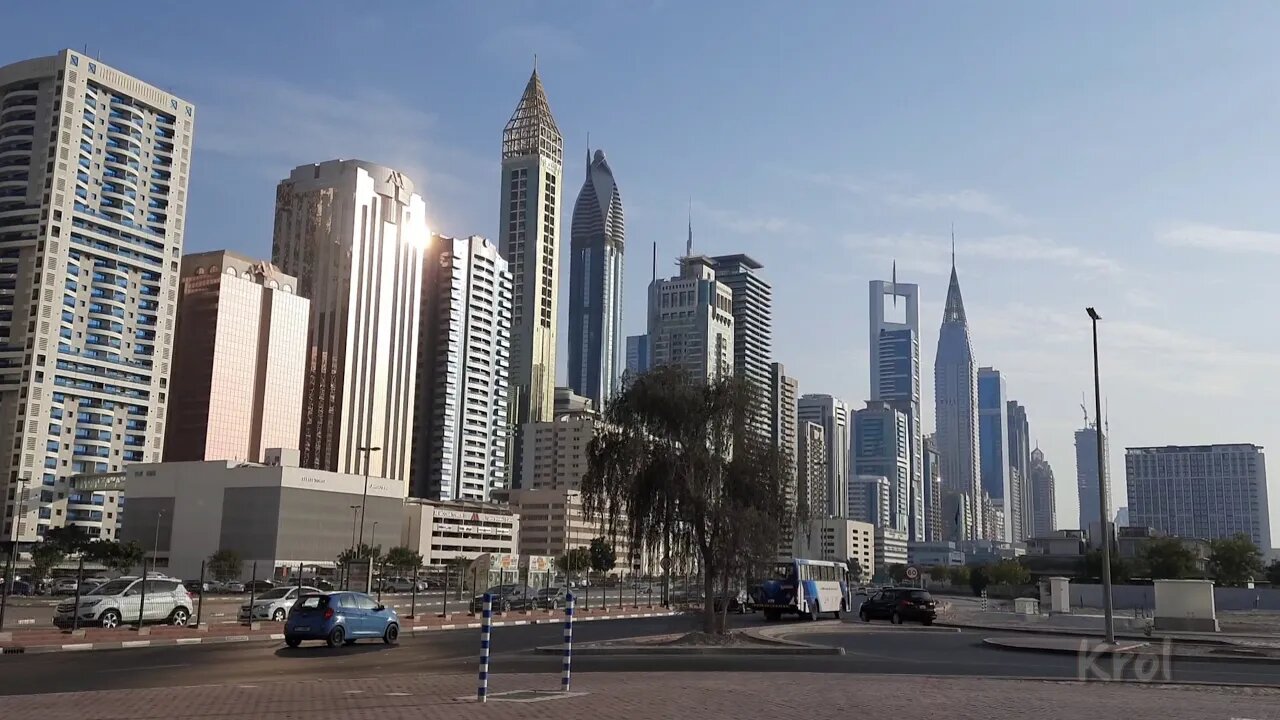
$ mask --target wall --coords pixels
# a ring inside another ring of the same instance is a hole
[[[1280,588],[1260,588],[1256,589],[1225,587],[1214,587],[1214,594],[1216,611],[1263,610],[1280,611]],[[1154,587],[1147,585],[1113,585],[1113,603],[1117,610],[1143,608],[1149,609],[1154,608]],[[1080,584],[1072,582],[1070,586],[1070,599],[1072,607],[1103,608],[1103,598],[1101,584]]]

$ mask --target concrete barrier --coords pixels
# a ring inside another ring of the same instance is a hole
[[[1218,632],[1219,626],[1216,617],[1214,587],[1212,582],[1205,580],[1154,580],[1155,602],[1154,629],[1162,631]]]

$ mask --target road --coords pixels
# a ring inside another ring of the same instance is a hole
[[[293,680],[346,679],[417,673],[474,673],[479,639],[474,629],[405,636],[398,648],[372,643],[334,649],[312,644],[292,651],[277,643],[251,643],[0,657],[0,694],[32,694],[87,690],[222,684],[231,685]],[[1003,651],[983,646],[980,639],[991,634],[849,624],[802,636],[806,641],[845,647],[845,656],[682,656],[576,657],[574,673],[682,671],[798,672],[944,675],[949,676],[1078,678],[1077,658]],[[559,673],[560,656],[533,653],[533,647],[560,643],[561,627],[554,624],[494,629],[491,673]],[[1174,681],[1277,684],[1276,667],[1238,662],[1175,660],[1172,671]],[[574,631],[579,642],[688,631],[696,628],[696,619],[687,617],[580,623]],[[734,619],[745,625],[763,625],[760,615]]]

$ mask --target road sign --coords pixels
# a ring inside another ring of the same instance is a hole
[[[909,580],[915,580],[919,578],[920,573],[918,568],[914,566],[910,566],[906,568],[905,576]]]

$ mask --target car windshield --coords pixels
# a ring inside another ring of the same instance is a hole
[[[795,565],[791,563],[779,563],[774,566],[772,573],[772,579],[779,581],[795,580]]]
[[[933,600],[931,594],[925,591],[916,590],[910,592],[910,598],[914,600],[925,601]]]
[[[263,600],[285,599],[292,590],[292,588],[278,588],[269,590],[258,596],[258,599]]]
[[[538,591],[538,596],[543,597],[558,595],[563,590],[559,588],[543,588]]]
[[[115,580],[106,583],[90,591],[87,595],[115,595],[125,591],[135,581],[131,580]]]
[[[303,609],[320,609],[328,606],[328,596],[322,595],[308,595],[300,599],[296,606]]]

